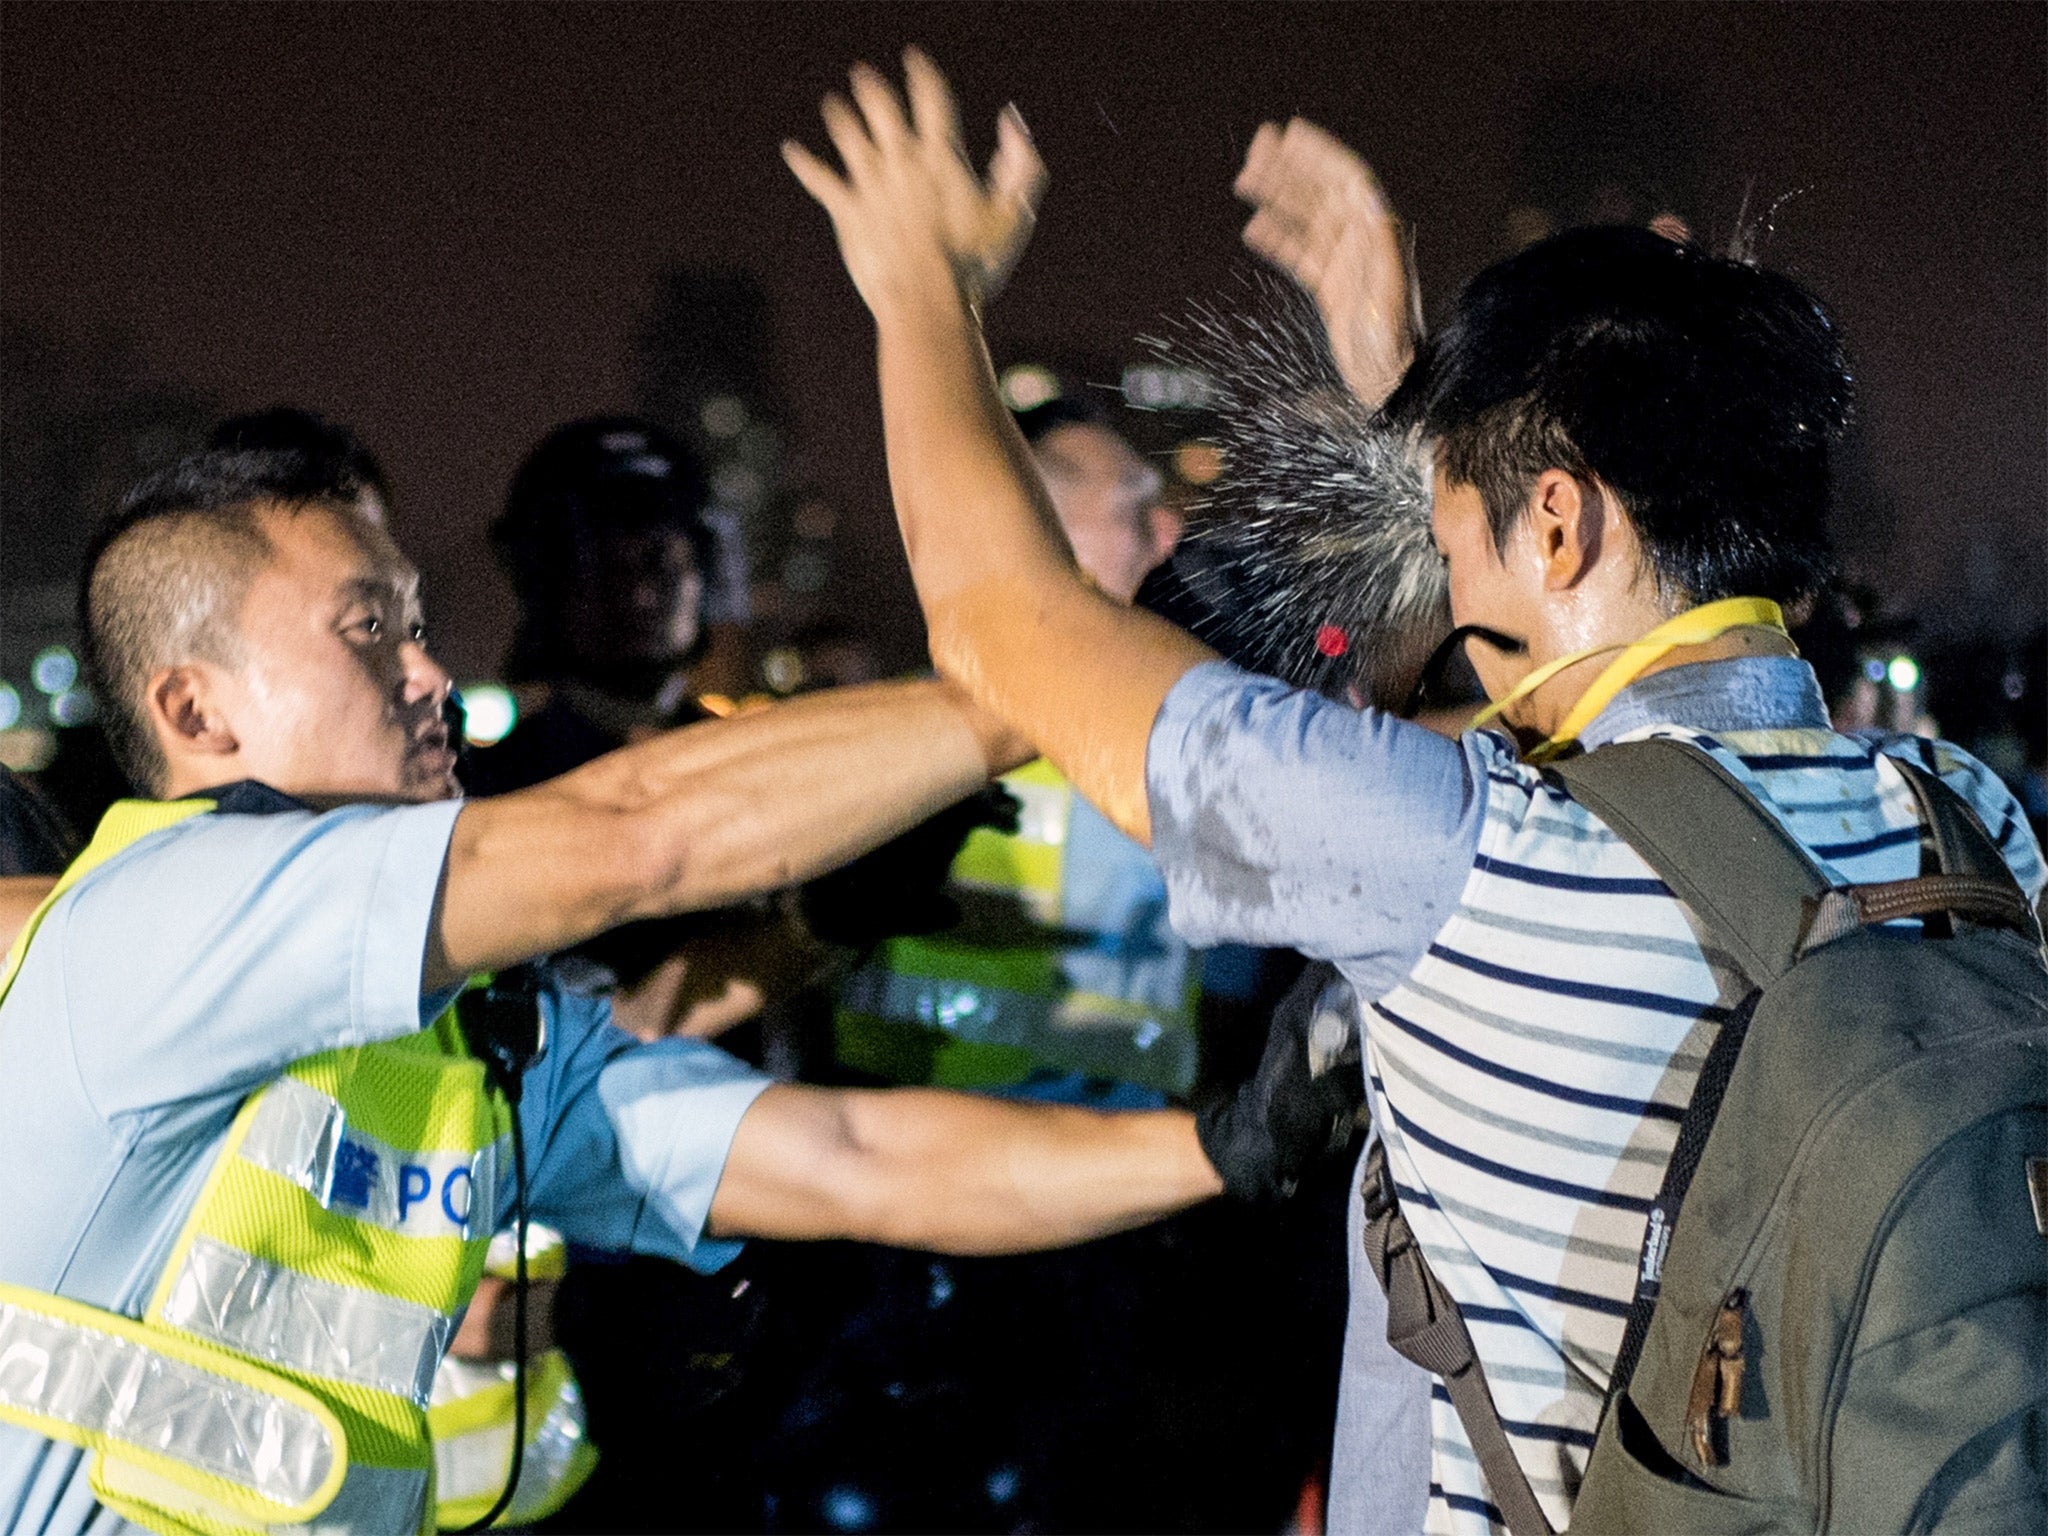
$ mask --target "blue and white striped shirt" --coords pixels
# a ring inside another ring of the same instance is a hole
[[[1450,741],[1217,665],[1184,678],[1155,723],[1149,764],[1156,854],[1168,880],[1176,926],[1191,940],[1289,944],[1339,964],[1364,1000],[1370,1099],[1405,1209],[1434,1269],[1463,1310],[1515,1451],[1555,1527],[1567,1525],[1627,1313],[1644,1226],[1702,1058],[1745,987],[1728,962],[1703,943],[1685,909],[1632,849],[1489,732]],[[1794,658],[1757,658],[1668,669],[1625,690],[1583,736],[1589,748],[1652,734],[1694,740],[1737,774],[1840,882],[1881,881],[1917,873],[1919,833],[1910,791],[1884,758],[1903,755],[1933,767],[1977,808],[2031,898],[2042,886],[2041,854],[2009,791],[1965,753],[1917,738],[1855,739],[1832,733],[1809,668]],[[1446,1393],[1431,1383],[1427,1531],[1484,1532],[1502,1525]],[[1371,1523],[1374,1503],[1416,1509],[1401,1489],[1332,1488],[1332,1530],[1347,1511]]]

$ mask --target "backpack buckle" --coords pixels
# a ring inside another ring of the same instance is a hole
[[[1367,1156],[1361,1186],[1361,1197],[1365,1219],[1368,1224],[1376,1223],[1398,1208],[1398,1199],[1381,1139],[1375,1139]]]

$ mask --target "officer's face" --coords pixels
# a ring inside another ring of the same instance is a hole
[[[1093,423],[1071,423],[1048,430],[1034,445],[1034,452],[1057,516],[1081,568],[1105,594],[1130,603],[1146,576],[1169,556],[1179,535],[1179,519],[1161,505],[1161,477],[1114,430]]]
[[[251,581],[241,615],[242,663],[222,680],[220,704],[241,756],[242,775],[306,798],[385,797],[417,801],[447,798],[461,793],[454,775],[455,756],[442,715],[451,680],[425,649],[418,574],[382,529],[351,513],[312,509],[261,513],[273,556]]]
[[[704,585],[688,536],[675,528],[658,526],[635,530],[612,530],[579,543],[570,579],[565,628],[580,664],[598,676],[615,663],[667,665],[680,662],[697,642]]]

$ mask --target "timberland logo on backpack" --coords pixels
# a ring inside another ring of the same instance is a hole
[[[1661,1204],[1652,1207],[1642,1251],[1639,1287],[1644,1293],[1654,1295],[1661,1283],[1661,1271],[1671,1234],[1671,1225],[1663,1208]]]

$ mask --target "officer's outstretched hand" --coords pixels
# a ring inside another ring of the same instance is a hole
[[[864,63],[850,71],[851,102],[834,92],[821,104],[825,125],[843,164],[843,175],[793,140],[783,143],[782,154],[794,175],[830,216],[845,264],[864,300],[878,318],[907,302],[928,301],[951,280],[976,305],[992,297],[1011,273],[1028,240],[1048,174],[1014,105],[998,115],[996,148],[985,179],[966,160],[954,99],[945,78],[922,52],[910,48],[903,59],[910,112],[882,74]]]
[[[1327,964],[1310,965],[1276,1010],[1258,1070],[1247,1082],[1196,1107],[1199,1144],[1233,1195],[1256,1202],[1285,1198],[1317,1163],[1346,1149],[1365,1119],[1364,1080],[1357,1008],[1348,984]]]

